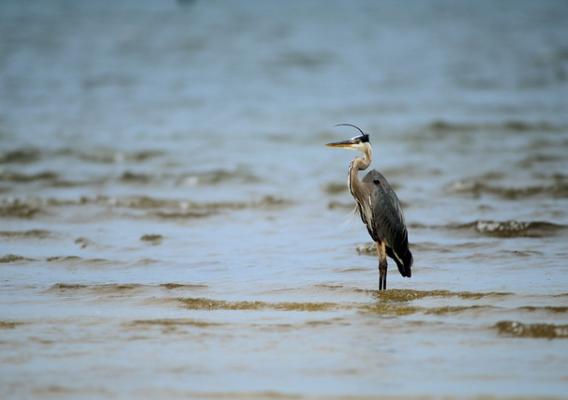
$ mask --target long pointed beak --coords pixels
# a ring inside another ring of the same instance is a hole
[[[351,148],[357,144],[353,139],[343,141],[330,143],[326,144],[326,146],[331,147],[350,148]]]

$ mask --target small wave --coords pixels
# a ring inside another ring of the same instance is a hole
[[[0,320],[0,329],[13,329],[19,326],[24,324],[24,322],[16,321],[10,321]]]
[[[19,218],[30,219],[34,217],[39,214],[43,214],[43,210],[37,205],[17,199],[2,199],[0,203],[0,217],[9,218]]]
[[[521,338],[533,338],[556,339],[564,339],[568,338],[568,325],[561,325],[540,323],[534,324],[527,324],[515,321],[499,321],[494,326],[500,335],[505,336]]]
[[[432,307],[426,308],[422,311],[428,315],[442,315],[458,313],[468,312],[477,311],[475,312],[482,311],[486,311],[495,310],[499,308],[494,306],[488,305],[468,305],[466,306],[450,306]]]
[[[225,324],[221,323],[199,320],[184,318],[178,318],[176,319],[155,319],[135,320],[127,324],[131,327],[140,327],[145,329],[150,326],[157,326],[161,328],[167,328],[169,329],[184,326],[188,327],[201,328],[206,328],[224,326]]]
[[[462,223],[439,225],[432,225],[417,223],[408,224],[411,229],[443,229],[454,230],[473,231],[481,235],[499,237],[526,237],[537,238],[556,235],[568,230],[568,225],[559,224],[543,221],[522,221],[510,220],[504,221],[482,220],[477,220],[466,223]],[[365,245],[360,245],[363,254],[365,251]],[[367,250],[370,252],[370,246]],[[422,245],[418,244],[419,248]]]
[[[25,174],[17,172],[6,171],[2,171],[0,174],[0,181],[6,181],[18,183],[27,183],[39,181],[54,181],[58,178],[58,174],[52,171],[46,171],[40,172],[33,174]]]
[[[208,211],[202,210],[200,211],[156,211],[150,212],[146,215],[153,217],[166,220],[177,220],[192,219],[203,218],[211,216],[217,214],[217,211]]]
[[[343,318],[337,317],[334,318],[322,320],[321,319],[317,320],[309,320],[303,323],[304,326],[309,327],[327,327],[332,325],[339,326],[348,326],[352,324],[347,320]]]
[[[126,171],[120,176],[119,180],[126,183],[130,183],[145,184],[151,182],[153,179],[152,175],[140,173],[135,173],[130,171]]]
[[[517,257],[530,257],[541,256],[544,254],[543,253],[539,251],[529,250],[500,250],[499,252],[500,254],[511,255]]]
[[[158,234],[145,234],[140,237],[140,240],[144,242],[148,242],[154,244],[160,244],[164,237],[162,235]]]
[[[516,132],[537,131],[535,132],[550,131],[557,131],[562,130],[566,127],[556,126],[545,121],[541,121],[533,122],[514,120],[503,122],[502,126],[507,130]]]
[[[314,285],[314,288],[319,288],[335,290],[338,289],[343,289],[344,287],[343,285],[335,284],[318,284]]]
[[[179,176],[175,179],[177,185],[183,186],[214,185],[230,182],[251,183],[256,183],[261,182],[261,179],[257,176],[253,174],[246,169],[241,167],[234,170],[217,169],[215,170],[196,173],[186,173]]]
[[[328,209],[332,210],[336,209],[349,210],[355,210],[355,206],[356,207],[354,202],[347,203],[336,201],[332,201],[328,203]]]
[[[143,162],[163,155],[164,153],[158,150],[144,150],[129,152],[103,148],[93,149],[88,152],[82,152],[84,151],[69,148],[65,148],[56,152],[56,155],[70,156],[85,161],[96,163],[111,164],[127,162]]]
[[[85,291],[108,293],[130,291],[144,287],[142,284],[129,283],[111,284],[99,284],[91,285],[75,283],[56,283],[50,287],[49,291],[54,292],[81,291]]]
[[[39,182],[46,186],[57,188],[63,188],[84,186],[95,185],[99,185],[107,182],[109,180],[103,178],[84,180],[70,180],[62,178],[59,174],[53,171],[44,171],[31,174],[27,174],[11,171],[2,171],[0,174],[0,181],[9,182],[19,184],[29,184]]]
[[[88,285],[82,284],[61,283],[55,283],[50,289],[50,290],[55,291],[76,290],[88,288]]]
[[[334,195],[339,194],[346,192],[347,192],[348,188],[346,183],[342,182],[341,183],[337,182],[330,182],[323,186],[322,190],[326,193],[330,195]]]
[[[503,297],[512,295],[512,293],[506,292],[468,292],[466,291],[454,292],[446,290],[431,290],[425,291],[406,289],[391,289],[387,291],[382,291],[372,290],[368,291],[378,299],[385,301],[398,302],[407,302],[430,297],[439,297],[446,298],[457,297],[462,299],[477,300],[488,297]],[[363,289],[354,289],[358,291]]]
[[[507,187],[492,185],[477,179],[468,179],[459,181],[446,186],[446,190],[451,193],[464,194],[478,197],[484,194],[492,195],[509,200],[514,200],[540,196],[547,196],[555,198],[564,198],[568,197],[568,182],[564,181],[557,181],[547,185],[542,185],[519,187]]]
[[[531,168],[537,165],[545,163],[549,163],[560,162],[564,160],[565,158],[559,155],[549,154],[544,154],[540,153],[536,154],[526,157],[517,163],[521,168]]]
[[[135,320],[124,324],[126,327],[135,329],[140,328],[145,330],[151,327],[156,327],[168,332],[175,331],[179,328],[189,327],[190,328],[202,328],[200,329],[223,327],[230,327],[234,324],[223,322],[216,322],[187,318],[162,318],[160,319],[151,319]],[[287,331],[299,329],[311,328],[328,327],[332,325],[347,326],[351,324],[343,318],[332,318],[323,320],[311,320],[300,323],[254,323],[248,324],[249,327],[259,329],[265,331]]]
[[[245,207],[240,208],[247,208],[268,209],[278,209],[292,205],[293,203],[291,200],[270,195],[267,195],[256,201],[245,202]]]
[[[428,129],[433,132],[439,133],[454,132],[472,131],[478,129],[479,129],[479,125],[472,123],[465,123],[451,122],[443,120],[435,120],[428,125]]]
[[[77,256],[51,256],[46,258],[46,261],[50,263],[64,264],[99,265],[107,265],[116,264],[116,262],[109,260],[101,258],[84,258]]]
[[[446,133],[459,132],[488,131],[530,132],[542,132],[561,131],[565,129],[565,127],[551,124],[545,121],[532,121],[510,120],[501,122],[491,123],[461,122],[453,122],[442,120],[437,120],[432,122],[428,125],[428,129],[432,132],[444,134]]]
[[[472,292],[452,292],[444,290],[422,291],[397,289],[382,291],[346,288],[340,285],[315,285],[319,289],[338,291],[344,290],[361,291],[374,296],[378,300],[373,304],[359,303],[349,303],[345,304],[329,302],[270,302],[249,300],[241,301],[229,301],[205,298],[183,297],[175,299],[188,309],[195,310],[244,310],[305,311],[314,312],[338,310],[349,310],[371,312],[388,315],[405,315],[414,313],[435,314],[444,314],[497,308],[492,306],[476,305],[433,307],[426,307],[411,305],[410,302],[428,297],[456,297],[468,300],[477,300],[488,297],[500,297],[512,295],[511,293],[497,292],[486,292],[482,293]]]
[[[39,150],[34,148],[21,148],[4,152],[0,154],[0,164],[17,164],[32,163],[37,161],[41,158],[41,154]]]
[[[368,271],[368,268],[358,267],[349,267],[345,268],[338,268],[334,269],[334,272],[343,273],[355,273],[364,272]]]
[[[523,311],[536,312],[540,312],[545,311],[543,312],[560,313],[567,313],[568,311],[568,306],[523,306],[518,308],[519,310]]]
[[[82,249],[95,245],[95,243],[91,240],[85,237],[79,237],[75,239],[74,242],[76,244],[82,248]]]
[[[185,201],[164,199],[157,199],[149,197],[136,197],[119,199],[109,198],[103,198],[99,197],[95,201],[121,207],[146,209],[169,208],[181,209],[181,211],[210,212],[228,210],[237,210],[249,208],[259,208],[263,209],[267,208],[271,209],[290,205],[292,203],[288,200],[279,198],[268,195],[256,200],[245,202],[236,201],[232,202],[217,202],[201,203],[189,201]]]
[[[447,226],[451,229],[466,230],[473,230],[482,235],[507,238],[522,237],[530,237],[537,238],[551,236],[567,229],[568,226],[542,221],[518,221],[514,220],[504,221],[479,220],[468,223],[452,225]]]
[[[264,310],[287,311],[304,311],[308,312],[327,311],[340,308],[339,304],[326,302],[277,302],[273,303],[262,301],[230,301],[202,298],[178,298],[177,300],[183,304],[185,308],[193,310]]]
[[[378,302],[374,304],[361,307],[361,311],[364,312],[388,316],[402,316],[420,313],[428,315],[442,315],[475,311],[488,310],[496,309],[496,307],[485,305],[450,306],[434,307],[424,307],[405,304],[400,304],[389,302]]]
[[[450,245],[446,244],[442,244],[431,242],[420,242],[416,243],[411,243],[411,250],[423,251],[425,252],[448,253],[453,252],[457,250],[468,250],[487,247],[486,243],[473,242],[453,243]]]
[[[163,283],[159,285],[160,287],[168,290],[183,289],[203,289],[208,288],[208,285],[204,284],[200,284],[194,283],[196,284],[188,283],[175,283],[171,282],[169,283]]]
[[[19,239],[44,239],[55,236],[54,234],[48,230],[34,229],[33,230],[21,231],[0,231],[0,238]]]
[[[371,242],[363,244],[357,245],[355,249],[358,254],[373,255],[377,256],[377,251],[376,244],[372,242]]]
[[[210,171],[198,172],[170,173],[157,173],[137,172],[129,170],[124,171],[118,178],[120,182],[126,184],[133,184],[140,185],[170,182],[177,186],[189,186],[216,185],[224,183],[234,182],[246,184],[253,183],[257,183],[263,181],[258,176],[251,173],[244,168],[238,168],[234,170],[218,169]],[[106,176],[98,179],[82,182],[69,182],[68,185],[77,185],[100,184],[110,182],[117,179],[111,176]],[[52,183],[62,186],[68,182],[59,180]]]
[[[249,183],[257,183],[262,181],[259,177],[243,170],[238,169],[233,171],[227,170],[217,170],[198,173],[185,173],[181,174],[159,173],[156,174],[126,170],[117,176],[111,175],[106,175],[77,180],[73,180],[62,178],[57,172],[51,171],[45,171],[29,174],[13,171],[0,171],[0,182],[7,182],[25,184],[37,182],[41,182],[46,185],[58,188],[77,187],[109,184],[117,181],[123,184],[142,185],[169,182],[178,186],[186,186],[215,185],[228,182]]]
[[[34,259],[18,255],[12,254],[6,254],[8,255],[1,256],[0,259],[0,263],[14,263],[30,261],[34,261]]]
[[[166,199],[160,199],[147,196],[141,196],[122,198],[117,198],[102,196],[98,196],[95,198],[81,198],[82,203],[86,202],[101,205],[119,207],[137,209],[147,209],[170,208],[181,208],[188,207],[189,203],[176,200]]]
[[[466,300],[478,300],[490,297],[501,297],[513,295],[512,293],[504,292],[470,292],[464,291],[454,292],[447,290],[432,290],[424,291],[408,289],[390,289],[387,291],[380,291],[373,289],[366,289],[347,287],[342,285],[322,284],[316,284],[314,288],[338,291],[364,293],[370,295],[383,302],[392,302],[399,303],[410,302],[426,298],[451,298],[455,297]]]
[[[178,186],[187,186],[214,185],[231,182],[246,183],[257,183],[261,181],[259,177],[241,168],[234,170],[229,170],[221,169],[196,173],[166,174],[152,174],[129,171],[125,171],[120,175],[119,180],[124,183],[135,184],[145,184],[157,182],[171,181]]]
[[[103,148],[93,149],[87,152],[78,149],[68,148],[63,148],[56,150],[44,151],[31,147],[25,147],[0,153],[0,164],[17,164],[32,163],[38,161],[43,158],[64,157],[72,157],[84,161],[96,163],[110,164],[126,162],[142,162],[164,155],[163,151],[156,150],[124,151]]]
[[[412,222],[407,224],[408,228],[413,229],[436,229],[445,228],[445,226],[443,225],[433,225],[416,222]]]
[[[116,283],[94,284],[68,283],[56,283],[50,287],[48,291],[54,292],[83,291],[106,293],[129,291],[146,288],[150,289],[153,288],[158,288],[168,290],[194,290],[205,289],[209,286],[203,284],[181,283],[165,283],[154,285],[148,285],[136,283]]]
[[[0,217],[34,218],[37,214],[46,213],[42,211],[48,207],[65,207],[91,205],[103,206],[109,208],[120,208],[136,210],[147,210],[147,216],[165,219],[177,219],[200,218],[211,216],[224,211],[233,211],[246,209],[269,210],[275,210],[290,206],[293,201],[268,195],[257,200],[243,201],[209,202],[197,202],[181,200],[152,198],[147,196],[140,196],[117,198],[104,196],[90,197],[81,197],[77,199],[58,199],[54,198],[42,199],[28,199],[24,200],[18,199],[0,200]]]

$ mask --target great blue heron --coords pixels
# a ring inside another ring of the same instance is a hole
[[[358,172],[368,168],[372,160],[372,150],[369,140],[369,135],[353,124],[339,124],[335,126],[348,126],[356,128],[361,134],[348,140],[327,144],[327,146],[351,149],[362,152],[363,156],[354,158],[350,163],[348,175],[348,183],[349,189],[356,202],[362,220],[365,224],[370,235],[375,242],[379,261],[379,290],[386,290],[387,266],[387,255],[395,261],[402,277],[411,277],[411,269],[413,258],[408,246],[408,235],[401,206],[397,196],[385,177],[376,170],[372,170],[366,174],[362,181],[358,179]]]

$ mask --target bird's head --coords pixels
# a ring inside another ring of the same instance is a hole
[[[369,135],[363,132],[361,129],[354,125],[350,124],[338,124],[334,126],[348,126],[356,128],[360,133],[360,135],[347,140],[325,144],[329,147],[343,148],[360,151],[364,153],[369,151],[370,148]]]

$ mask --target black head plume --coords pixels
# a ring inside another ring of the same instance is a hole
[[[364,132],[358,127],[352,124],[348,123],[340,123],[342,124],[337,124],[334,126],[347,126],[352,127],[358,130],[361,134],[362,135],[357,138],[362,142],[369,142],[369,135]]]

